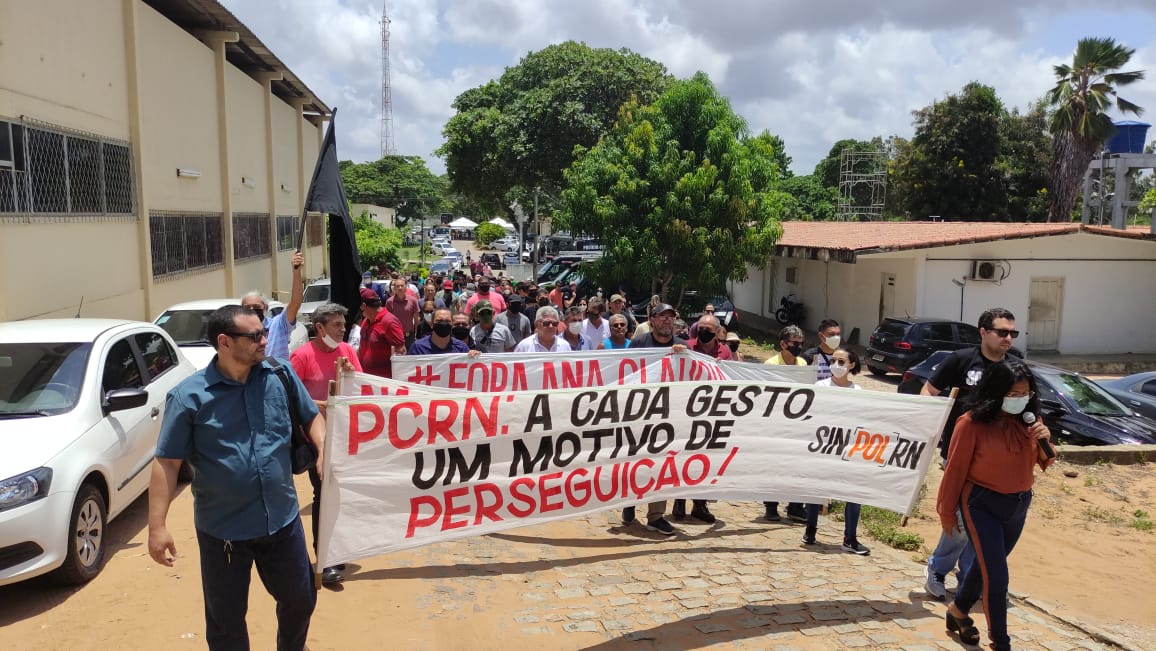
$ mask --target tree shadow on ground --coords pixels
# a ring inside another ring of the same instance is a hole
[[[620,637],[590,646],[584,647],[584,651],[687,651],[726,643],[765,638],[767,649],[776,645],[776,635],[821,628],[869,621],[880,622],[895,620],[932,619],[939,617],[925,610],[919,602],[898,602],[864,599],[843,600],[801,601],[782,603],[753,604],[692,615],[646,629],[625,632]],[[866,638],[872,631],[867,630],[849,634],[862,638],[863,646],[871,648],[889,647],[889,643]],[[816,643],[831,639],[828,631],[815,639]],[[959,643],[958,639],[944,634],[943,641]],[[960,643],[960,649],[976,648]]]

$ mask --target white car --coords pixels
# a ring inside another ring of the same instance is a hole
[[[108,540],[107,524],[147,490],[167,392],[196,370],[166,333],[152,323],[106,319],[53,319],[0,323],[0,438],[5,444],[0,460],[0,586],[51,572],[54,580],[70,584],[84,583],[99,574],[106,555]]]
[[[312,332],[312,316],[314,311],[323,304],[330,301],[330,279],[320,279],[305,287],[303,295],[303,301],[298,313],[298,323],[306,328],[307,334]]]
[[[197,369],[204,368],[210,363],[216,352],[207,338],[207,319],[212,312],[224,306],[241,304],[239,298],[217,298],[200,300],[182,303],[171,306],[155,319],[154,323],[162,328],[174,339],[184,355],[190,360]],[[309,341],[309,334],[301,319],[302,310],[298,314],[298,319],[289,341],[289,352]],[[269,301],[269,316],[276,316],[284,310],[285,305],[277,301]]]

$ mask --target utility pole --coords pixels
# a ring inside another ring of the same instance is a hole
[[[532,281],[537,282],[538,270],[540,239],[540,229],[538,207],[539,209],[539,196],[540,188],[536,186],[534,189],[534,210],[533,214],[535,238],[531,254],[532,266]]]

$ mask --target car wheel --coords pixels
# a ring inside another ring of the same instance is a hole
[[[874,366],[869,365],[868,368],[871,374],[878,376],[886,376],[888,372],[884,369]]]
[[[102,494],[92,484],[86,483],[81,486],[76,498],[68,525],[68,546],[64,564],[52,573],[51,578],[56,582],[64,584],[75,585],[86,583],[95,577],[103,566],[106,548],[107,508]]]

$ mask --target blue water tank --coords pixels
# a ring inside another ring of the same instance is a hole
[[[1108,141],[1107,146],[1108,151],[1113,154],[1125,154],[1129,153],[1138,154],[1143,153],[1146,142],[1146,134],[1150,124],[1137,121],[1126,120],[1114,122],[1116,129],[1115,135]]]

